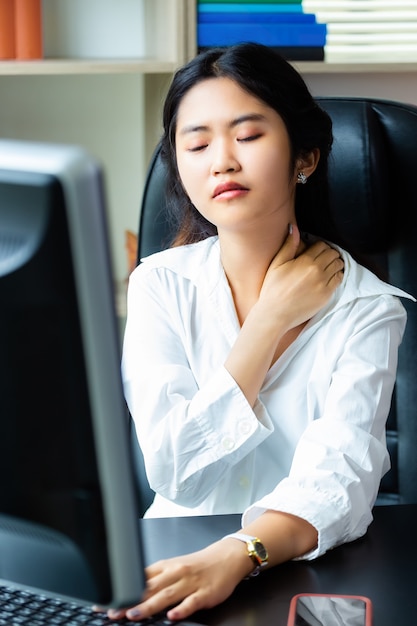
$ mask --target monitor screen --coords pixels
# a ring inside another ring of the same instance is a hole
[[[128,419],[121,382],[118,328],[114,302],[112,273],[106,226],[102,173],[94,159],[79,147],[38,144],[4,140],[0,145],[0,580],[101,605],[125,606],[138,602],[144,587],[142,556],[130,453]]]

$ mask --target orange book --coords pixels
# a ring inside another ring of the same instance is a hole
[[[0,59],[10,59],[15,58],[15,31],[14,8],[14,0],[0,0]]]
[[[43,54],[42,19],[42,0],[14,0],[15,18],[16,59],[37,59],[42,58]]]

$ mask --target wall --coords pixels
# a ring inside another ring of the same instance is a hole
[[[327,95],[342,96],[362,96],[396,100],[417,105],[417,73],[411,72],[403,72],[395,73],[380,72],[376,73],[347,73],[342,75],[334,74],[307,74],[304,77],[312,92],[316,96],[323,96]]]
[[[116,75],[54,76],[2,76],[0,83],[1,97],[0,120],[0,137],[8,138],[78,144],[83,146],[101,161],[105,169],[108,198],[108,212],[116,278],[119,283],[126,278],[127,266],[124,245],[126,228],[136,230],[146,162],[142,129],[144,123],[143,78],[140,74]]]

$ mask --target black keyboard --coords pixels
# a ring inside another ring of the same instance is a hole
[[[93,611],[88,607],[83,606],[74,602],[52,598],[39,594],[6,586],[0,586],[0,626],[123,626],[137,626],[141,624],[152,624],[156,626],[167,626],[175,623],[163,616],[159,616],[139,622],[133,622],[126,619],[116,620],[110,620],[105,613],[98,613]]]

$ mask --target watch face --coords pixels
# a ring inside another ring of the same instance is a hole
[[[262,543],[258,541],[254,541],[253,544],[255,550],[258,556],[261,560],[261,561],[265,561],[268,557],[267,551]]]

